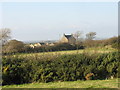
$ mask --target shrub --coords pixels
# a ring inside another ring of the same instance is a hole
[[[24,51],[24,43],[20,41],[16,40],[10,40],[10,41],[6,43],[3,47],[3,53],[8,54],[15,53],[19,53]]]
[[[118,71],[118,60],[119,56],[117,52],[115,52],[113,53],[102,54],[92,55],[80,54],[70,55],[52,56],[38,57],[37,55],[32,58],[30,57],[23,58],[18,56],[11,56],[3,57],[3,85],[8,84],[18,84],[34,82],[42,82],[61,81],[73,81],[77,80],[94,79],[104,79],[109,78],[112,76],[117,77]],[[92,72],[93,74],[91,74]],[[94,76],[92,75],[94,74]]]
[[[27,53],[38,52],[45,52],[58,51],[72,50],[76,50],[78,46],[78,49],[84,49],[84,46],[82,45],[74,45],[67,43],[57,43],[59,44],[55,44],[54,46],[48,46],[44,45],[40,47],[31,48],[26,46],[25,49],[26,54]]]

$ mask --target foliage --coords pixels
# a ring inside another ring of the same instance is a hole
[[[32,53],[45,52],[60,51],[71,50],[75,50],[89,48],[94,48],[92,47],[97,48],[95,47],[101,48],[112,49],[116,48],[114,49],[119,49],[120,41],[120,36],[118,37],[113,37],[108,39],[102,40],[90,40],[80,41],[75,44],[63,43],[56,43],[55,45],[51,46],[47,45],[43,45],[38,47],[37,46],[33,48],[28,45],[25,45],[23,42],[15,40],[12,40],[5,44],[3,48],[3,54],[8,54],[23,53]]]
[[[96,32],[90,32],[86,34],[86,39],[89,40],[93,40],[95,38]]]
[[[69,81],[82,80],[86,80],[85,78],[89,73],[93,73],[95,75],[88,79],[104,79],[112,77],[110,76],[117,77],[118,69],[118,60],[119,56],[117,52],[113,52],[115,53],[101,54],[97,54],[93,55],[83,54],[67,55],[55,56],[50,56],[44,57],[40,56],[40,57],[37,56],[24,58],[15,56],[11,56],[3,57],[3,61],[2,59],[3,65],[3,85],[8,84],[18,84],[34,82],[43,82],[62,81]]]
[[[25,52],[31,53],[34,52],[45,52],[58,51],[72,50],[76,50],[77,49],[77,45],[72,45],[68,43],[59,43],[57,44],[53,45],[55,46],[44,46],[32,48],[28,47],[25,47]],[[78,49],[84,49],[84,46],[82,45],[78,45]]]
[[[23,52],[24,48],[24,43],[20,41],[15,40],[11,40],[5,44],[3,48],[3,53],[14,53]]]
[[[109,48],[107,49],[112,48],[118,49],[120,44],[119,45],[120,41],[120,36],[118,37],[113,37],[108,39],[100,40],[87,40],[83,42],[84,44],[83,43],[84,46],[89,48],[90,47],[102,47],[100,48],[104,47]]]

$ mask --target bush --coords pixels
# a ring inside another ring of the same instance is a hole
[[[20,41],[16,40],[10,40],[10,41],[6,43],[3,47],[3,53],[6,54],[19,53],[24,51],[24,43]]]
[[[78,46],[78,49],[84,49],[84,47],[85,46],[81,45],[76,46],[78,45],[72,45],[68,43],[57,43],[59,44],[55,44],[54,46],[44,46],[46,45],[39,47],[32,48],[28,47],[25,47],[25,52],[29,53],[36,52],[45,52],[58,51],[72,50],[76,50]]]
[[[85,40],[83,43],[84,46],[89,48],[92,47],[101,47],[108,46],[112,46],[112,48],[118,48],[118,44],[120,41],[120,36],[116,37],[112,37],[107,39],[101,40]]]
[[[24,58],[15,56],[5,57],[3,59],[3,85],[8,84],[18,84],[34,82],[42,82],[61,81],[70,81],[81,80],[85,80],[86,76],[89,76],[88,79],[104,79],[112,77],[110,76],[117,77],[118,69],[118,60],[119,56],[117,52],[113,52],[115,53],[102,54],[92,55],[80,54],[70,55],[52,56],[42,57],[34,56],[33,58],[29,57]],[[95,74],[91,76],[88,75],[91,73]]]

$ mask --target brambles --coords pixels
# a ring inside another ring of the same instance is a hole
[[[38,56],[36,55],[25,58],[25,57],[10,56],[6,57],[3,58],[3,85],[8,84],[18,84],[36,82],[43,82],[62,81],[72,81],[89,79],[102,79],[111,78],[112,75],[114,79],[116,76],[117,78],[118,70],[118,57],[118,52],[112,52],[114,53],[98,54],[94,55],[90,54],[91,55],[85,54],[78,54],[68,55],[70,54],[64,55],[53,55],[53,57],[51,56]],[[93,74],[89,74],[92,72]],[[91,77],[93,76],[93,78]],[[94,77],[93,75],[94,74]]]

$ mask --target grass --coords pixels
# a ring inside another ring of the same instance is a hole
[[[118,88],[118,79],[110,79],[108,80],[95,80],[81,81],[82,80],[75,81],[71,81],[57,82],[42,83],[32,83],[28,84],[14,85],[8,85],[1,87],[4,88]]]
[[[59,51],[50,52],[46,52],[32,53],[20,53],[13,55],[9,55],[13,57],[14,57],[18,56],[16,57],[29,58],[27,59],[31,58],[32,59],[41,58],[45,59],[43,58],[48,58],[49,59],[59,57],[60,55],[64,55],[69,54],[69,55],[74,54],[82,54],[82,53],[91,55],[92,54],[97,54],[106,53],[115,52],[118,50],[111,48],[108,49],[104,48],[85,48],[87,49],[73,50]],[[3,56],[6,57],[8,56]]]
[[[16,54],[15,57],[16,55],[24,57],[29,56],[44,56],[48,55],[46,56],[51,55],[57,55],[70,54],[83,53],[90,53],[88,54],[92,53],[90,54],[95,53],[95,54],[98,53],[106,53],[113,52],[117,51],[117,50],[110,48],[112,49],[100,48],[86,48],[88,49],[75,50],[71,50],[61,51],[47,52],[33,53],[24,53]]]

